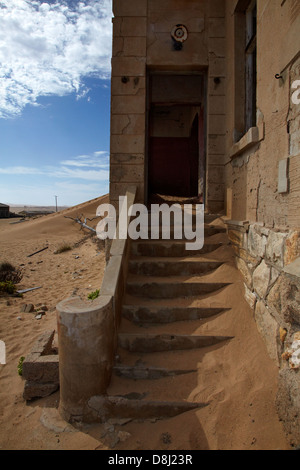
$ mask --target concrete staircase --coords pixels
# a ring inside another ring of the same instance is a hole
[[[108,409],[114,413],[114,417],[134,419],[162,419],[205,406],[209,403],[190,401],[189,396],[198,379],[199,356],[201,351],[224,347],[231,337],[217,335],[213,336],[195,334],[200,325],[230,309],[230,305],[211,306],[216,295],[230,284],[219,272],[226,261],[226,252],[222,249],[228,244],[225,227],[219,223],[213,224],[216,217],[207,215],[205,219],[205,243],[203,249],[197,252],[185,251],[185,240],[142,240],[132,241],[126,292],[122,320],[118,337],[118,349],[113,376],[108,392]]]

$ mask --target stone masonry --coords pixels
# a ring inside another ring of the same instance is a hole
[[[286,430],[294,445],[298,445],[300,441],[300,404],[299,399],[300,377],[300,277],[300,231],[293,231],[277,232],[266,227],[262,224],[252,224],[240,222],[228,221],[228,234],[236,255],[236,263],[243,276],[246,299],[253,310],[258,328],[265,342],[270,357],[277,363],[279,370],[279,386],[277,398],[277,406],[279,415],[284,422]]]

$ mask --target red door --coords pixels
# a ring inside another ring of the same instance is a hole
[[[203,145],[199,138],[203,133],[200,128],[203,124],[203,120],[198,118],[198,113],[194,120],[191,128],[190,137],[149,137],[149,186],[150,194],[160,194],[184,197],[193,197],[198,196],[199,161],[200,151],[204,150]]]

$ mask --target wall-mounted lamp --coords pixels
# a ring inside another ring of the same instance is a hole
[[[174,44],[174,49],[177,50],[181,50],[183,46],[183,43],[187,40],[188,36],[188,32],[187,28],[184,25],[180,24],[176,24],[178,25],[174,26],[171,32],[171,36],[173,40]]]

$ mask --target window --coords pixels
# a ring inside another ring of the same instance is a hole
[[[234,141],[239,141],[246,132],[252,127],[256,127],[256,99],[257,77],[257,62],[256,58],[257,50],[257,4],[256,0],[240,0],[237,5],[235,11],[235,47],[234,52],[235,74],[235,115],[234,120],[235,124]]]
[[[245,59],[245,85],[246,89],[245,94],[246,99],[245,114],[245,125],[246,123],[245,132],[246,132],[252,127],[256,127],[256,83],[257,79],[256,62],[256,45],[257,41],[256,37],[257,33],[257,10],[256,1],[250,3],[250,5],[246,12],[246,36]]]

